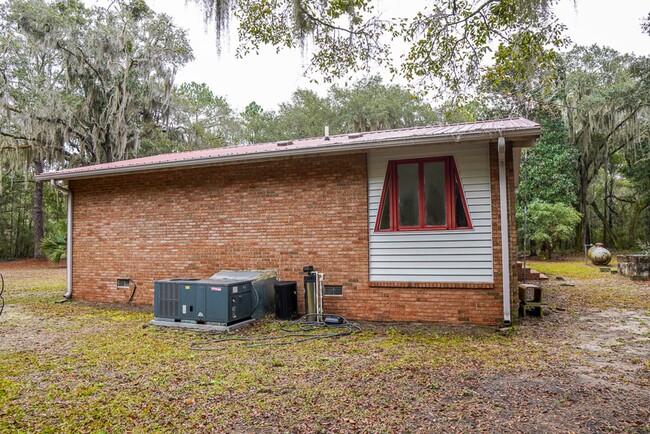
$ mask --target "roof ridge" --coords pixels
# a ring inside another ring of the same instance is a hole
[[[429,124],[419,126],[395,128],[389,129],[376,130],[351,132],[329,135],[330,138],[343,137],[353,134],[369,134],[388,133],[392,132],[414,130],[439,127],[448,127],[464,125],[469,125],[517,120],[529,120],[520,116],[518,117],[514,117],[494,119],[489,119],[465,122],[464,122]],[[243,144],[236,144],[224,146],[226,148],[231,148],[261,145],[268,145],[289,140],[295,143],[297,142],[321,139],[326,136],[315,136],[292,139],[285,139],[266,142]]]

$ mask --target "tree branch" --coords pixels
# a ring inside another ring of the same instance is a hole
[[[70,126],[70,124],[64,120],[60,118],[48,118],[40,116],[34,115],[26,115],[32,117],[41,122],[58,124],[63,126],[67,128],[75,134],[80,137],[84,137],[85,134],[76,130]],[[25,115],[24,112],[13,107],[7,105],[3,106],[8,110],[14,113],[17,113],[21,115]],[[26,140],[33,140],[35,139],[23,138]]]
[[[601,221],[605,230],[612,240],[613,243],[615,248],[618,248],[618,243],[615,235],[612,230],[607,223],[605,218],[598,208],[596,203],[593,200],[590,204],[596,214]]]
[[[6,137],[17,140],[31,141],[33,142],[37,141],[35,139],[26,137],[26,136],[17,135],[0,130],[0,136]],[[31,146],[27,145],[22,145],[18,146],[4,146],[0,147],[0,150],[20,148],[31,148]]]
[[[640,109],[647,104],[640,103],[627,117],[626,117],[619,122],[607,135],[603,143],[607,143],[613,134],[634,116],[635,116],[639,109]]]
[[[614,215],[618,217],[619,216],[618,212],[615,211],[610,204],[606,204],[608,210]]]
[[[101,75],[93,65],[88,62],[87,57],[83,50],[79,46],[74,47],[80,52],[83,63],[87,65],[94,73],[97,79],[101,82],[102,88],[106,88],[104,81]],[[80,57],[69,49],[64,46],[61,41],[57,41],[57,47],[65,51],[71,55],[76,57]]]
[[[446,23],[445,27],[454,27],[462,23],[466,23],[472,18],[481,13],[483,9],[491,4],[499,2],[501,0],[486,0],[485,2],[477,7],[476,10],[471,13],[462,19],[458,20],[454,22],[450,22]],[[455,10],[451,15],[447,15],[447,17],[456,15]]]
[[[631,199],[623,198],[617,196],[613,194],[612,194],[608,196],[611,197],[619,201],[620,201],[633,204],[637,202],[636,201]]]
[[[328,23],[313,15],[306,11],[302,4],[299,4],[298,6],[303,14],[312,21],[323,26],[332,30],[336,30],[340,31],[353,35],[357,36],[366,34],[362,31],[354,31],[350,29],[344,28]]]

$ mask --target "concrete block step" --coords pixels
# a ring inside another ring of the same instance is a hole
[[[523,267],[523,263],[520,261],[517,262],[518,270],[518,280],[524,280],[524,278],[527,280],[548,280],[548,276],[545,275],[529,267]]]

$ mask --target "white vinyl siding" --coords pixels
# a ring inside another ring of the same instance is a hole
[[[442,282],[493,282],[493,266],[490,173],[488,148],[486,144],[466,144],[436,145],[368,151],[369,237],[370,281]],[[375,232],[374,228],[388,161],[449,155],[454,157],[468,207],[473,229],[465,230]]]

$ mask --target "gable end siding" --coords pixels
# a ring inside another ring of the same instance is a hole
[[[368,189],[370,282],[456,282],[493,283],[492,219],[489,152],[487,143],[466,145],[454,144],[452,152],[448,146],[432,145],[398,151],[394,149],[368,152]],[[401,232],[375,232],[374,229],[388,161],[450,155],[454,157],[468,206],[473,229]]]

